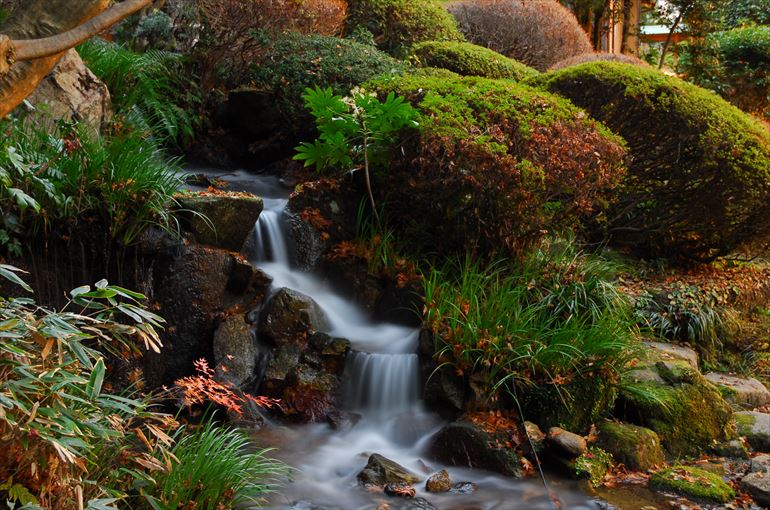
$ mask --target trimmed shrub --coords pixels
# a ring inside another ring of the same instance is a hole
[[[353,33],[358,29],[367,29],[374,37],[374,41],[380,49],[397,56],[405,56],[410,46],[418,42],[431,41],[461,41],[465,39],[458,30],[455,21],[436,0],[350,0],[349,5],[349,14],[346,25],[346,33]]]
[[[305,36],[297,33],[287,33],[273,40],[266,48],[263,57],[252,66],[251,81],[260,89],[273,94],[282,112],[289,118],[294,118],[305,112],[302,96],[307,88],[314,86],[331,87],[336,94],[347,95],[352,88],[378,75],[404,71],[404,65],[376,48],[353,41],[318,35]]]
[[[765,238],[770,231],[769,211],[770,185],[770,134],[762,124],[710,92],[652,69],[610,62],[597,62],[583,64],[543,75],[530,81],[571,100],[626,139],[632,156],[630,171],[605,214],[596,220],[614,244],[630,247],[644,256],[663,256],[678,259],[710,260],[725,254],[750,241]]]
[[[386,214],[417,249],[423,247],[443,254],[473,252],[486,256],[507,256],[537,240],[545,230],[570,224],[576,216],[587,213],[624,174],[625,152],[622,141],[565,100],[514,82],[473,77],[461,77],[447,71],[435,70],[377,80],[370,85],[381,94],[392,92],[406,97],[418,110],[419,136],[411,139],[397,153],[387,174],[381,175],[376,190],[388,190]]]
[[[690,45],[680,60],[680,70],[684,72],[689,80],[703,87],[713,90],[729,101],[745,111],[752,113],[770,120],[770,27],[745,27],[712,34],[701,44]]]
[[[632,55],[610,53],[598,52],[591,52],[573,56],[558,62],[548,70],[553,71],[577,65],[582,63],[600,61],[610,61],[642,66],[649,66],[646,62]]]
[[[467,0],[450,4],[448,9],[455,17],[462,32],[470,42],[484,46],[503,54],[538,70],[544,71],[560,61],[576,55],[593,52],[593,48],[587,35],[581,28],[573,14],[565,7],[555,0]]]
[[[417,44],[412,47],[410,61],[418,67],[430,67],[446,69],[464,76],[480,76],[490,78],[521,80],[538,75],[536,70],[487,48],[469,43],[463,42],[444,42],[433,41]]]

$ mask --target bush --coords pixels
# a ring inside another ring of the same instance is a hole
[[[746,27],[712,34],[702,43],[688,45],[679,63],[679,70],[685,73],[687,79],[703,87],[713,90],[729,101],[745,111],[752,113],[770,120],[770,51],[770,27]]]
[[[419,137],[413,138],[397,153],[389,172],[383,175],[377,190],[387,190],[386,210],[394,229],[399,230],[417,251],[422,247],[441,254],[473,252],[485,257],[506,257],[536,241],[544,231],[569,225],[577,216],[591,211],[607,190],[623,177],[625,152],[621,141],[566,101],[513,82],[471,77],[463,78],[447,71],[432,71],[376,80],[371,86],[382,95],[392,92],[405,97],[418,109]]]
[[[770,25],[770,0],[728,0],[720,9],[724,24],[726,28],[733,28],[750,25]]]
[[[167,144],[188,145],[192,140],[199,122],[194,112],[201,100],[196,85],[186,76],[181,55],[152,49],[145,53],[136,53],[123,46],[94,38],[79,46],[78,52],[91,70],[108,86],[115,111],[122,120],[156,138],[160,143]]]
[[[711,260],[753,240],[764,239],[770,231],[768,209],[770,194],[770,134],[760,123],[712,93],[652,69],[609,62],[583,64],[547,74],[531,81],[571,100],[626,139],[633,157],[629,173],[605,214],[596,220],[606,236],[616,244],[629,247],[644,256],[661,256],[682,259]]]
[[[501,262],[484,268],[468,259],[461,265],[432,270],[425,280],[426,304],[425,320],[436,338],[436,358],[438,362],[451,364],[459,373],[467,376],[480,375],[493,401],[502,395],[515,395],[523,405],[525,416],[545,426],[564,425],[573,430],[583,430],[611,409],[618,384],[627,361],[634,355],[628,304],[612,283],[616,267],[611,261],[578,252],[573,243],[557,240],[542,244],[513,266]]]
[[[642,66],[647,66],[648,64],[642,60],[632,55],[610,53],[594,52],[576,55],[560,61],[550,67],[550,71],[558,70],[577,65],[582,63],[598,61],[610,61]]]
[[[177,167],[166,160],[154,144],[136,133],[110,138],[92,138],[88,133],[71,126],[61,125],[51,133],[40,131],[16,119],[3,124],[5,137],[0,144],[0,246],[20,256],[23,237],[41,230],[45,233],[57,229],[64,234],[77,223],[98,221],[112,237],[126,245],[132,243],[143,229],[152,223],[171,230],[176,226],[167,208],[180,184]]]
[[[593,52],[593,48],[587,35],[581,28],[573,14],[565,7],[554,0],[468,0],[451,3],[448,8],[457,20],[461,31],[470,42],[492,49],[538,70],[544,71],[560,61],[576,55]]]
[[[464,76],[480,76],[489,78],[521,80],[538,75],[537,71],[516,61],[489,49],[469,43],[461,42],[445,42],[431,41],[417,44],[412,47],[410,61],[418,67],[430,67],[446,69]]]
[[[271,42],[264,55],[252,68],[251,79],[257,88],[271,93],[284,116],[292,122],[304,112],[303,95],[306,89],[316,85],[324,88],[331,87],[335,94],[347,95],[354,87],[378,75],[403,71],[404,65],[373,47],[352,41],[317,35],[304,36],[296,33],[287,33]]]
[[[416,43],[427,41],[460,41],[465,40],[458,30],[454,20],[436,0],[350,0],[349,5],[349,14],[346,24],[346,33],[352,33],[361,26],[373,34],[375,42],[380,49],[397,56],[405,56],[410,46]]]

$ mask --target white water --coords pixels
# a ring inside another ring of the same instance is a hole
[[[265,196],[265,209],[256,225],[257,241],[251,261],[273,278],[273,289],[287,287],[311,296],[324,311],[330,325],[329,334],[349,339],[353,347],[346,364],[343,397],[347,408],[361,415],[361,420],[348,430],[334,431],[326,424],[295,427],[275,427],[260,432],[256,438],[262,444],[278,447],[279,457],[297,470],[290,481],[268,503],[267,508],[303,510],[374,510],[382,503],[388,503],[391,509],[408,508],[408,501],[367,492],[358,486],[356,475],[366,465],[369,454],[380,453],[424,477],[446,467],[430,461],[424,454],[430,439],[444,424],[437,416],[426,411],[420,399],[419,361],[416,353],[419,330],[392,324],[373,322],[362,309],[334,292],[328,284],[316,276],[293,268],[291,244],[286,235],[284,208],[288,200],[275,193],[276,187],[262,185],[248,190]],[[486,510],[551,509],[551,504],[538,479],[516,480],[480,471],[448,467],[453,482],[472,481],[480,487],[473,495],[430,494],[424,491],[423,484],[416,486],[418,496],[424,497],[439,509],[482,509]],[[559,491],[564,509],[588,510],[599,508],[585,496],[575,491],[571,486]],[[559,481],[551,483],[558,491]]]

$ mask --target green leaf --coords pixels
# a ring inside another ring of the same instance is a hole
[[[36,212],[40,212],[40,204],[32,197],[27,194],[22,190],[18,188],[7,188],[7,191],[12,198],[16,201],[17,205],[21,211],[31,208]]]
[[[10,265],[0,264],[0,276],[21,287],[28,292],[33,292],[32,288],[16,275],[17,272],[21,273],[25,273],[27,272],[20,269]]]
[[[99,358],[95,364],[88,382],[86,386],[86,392],[90,398],[95,399],[100,394],[105,375],[105,366],[103,359]]]

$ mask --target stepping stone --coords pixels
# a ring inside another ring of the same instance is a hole
[[[770,474],[770,455],[760,455],[751,459],[750,468],[751,473],[759,472],[766,473]]]
[[[748,492],[755,500],[759,504],[766,508],[770,505],[770,473],[764,472],[754,472],[747,475],[742,479],[741,484],[742,488]]]
[[[735,417],[738,427],[738,432],[741,436],[745,436],[752,448],[761,452],[770,453],[770,414],[749,411],[735,413]]]
[[[746,408],[753,408],[770,404],[770,392],[759,380],[752,378],[744,378],[715,372],[711,372],[705,375],[706,379],[719,387],[725,399],[731,403]]]
[[[690,348],[678,345],[662,342],[645,341],[644,345],[658,353],[661,360],[686,360],[694,369],[698,370],[698,356],[695,350]]]

